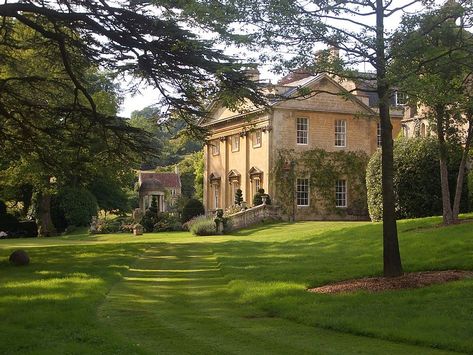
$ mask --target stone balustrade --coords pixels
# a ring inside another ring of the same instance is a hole
[[[231,231],[244,228],[260,223],[268,221],[274,221],[281,220],[278,206],[270,205],[263,204],[263,205],[256,206],[236,213],[231,215],[227,216]]]

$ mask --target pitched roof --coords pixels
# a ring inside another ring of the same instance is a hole
[[[275,107],[294,96],[303,88],[308,88],[324,79],[329,81],[339,89],[342,93],[347,94],[349,100],[362,107],[368,113],[375,116],[376,114],[372,107],[368,106],[355,95],[350,94],[345,88],[327,74],[322,73],[315,75],[305,75],[302,77],[294,77],[298,80],[286,81],[283,86],[278,86],[278,95],[269,98],[269,106]],[[212,120],[208,121],[205,118],[198,123],[202,126],[210,126],[214,124],[223,122],[251,115],[252,114],[257,114],[265,111],[265,108],[254,107],[254,110],[248,110],[248,112],[240,113],[235,112],[234,115],[226,117],[223,119]],[[217,106],[217,102],[213,102],[212,110]]]
[[[154,186],[156,187],[161,186],[164,188],[181,188],[181,182],[179,174],[167,172],[160,173],[140,171],[139,176],[141,182],[140,186],[148,188]]]

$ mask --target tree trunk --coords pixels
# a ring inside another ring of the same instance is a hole
[[[54,236],[57,234],[51,218],[51,195],[45,192],[41,192],[38,197],[38,214],[37,218],[38,230],[38,237],[47,237]]]
[[[451,201],[448,177],[448,170],[447,163],[448,155],[447,148],[445,140],[445,123],[444,125],[445,117],[445,108],[442,106],[437,106],[435,109],[437,132],[437,137],[439,145],[439,163],[441,182],[442,203],[443,219],[443,223],[446,225],[452,224],[454,221],[453,217],[453,213],[451,205]]]
[[[386,63],[385,50],[384,27],[384,6],[382,0],[376,0],[377,30],[376,62],[377,80],[377,84],[379,99],[379,112],[381,129],[382,149],[382,181],[383,203],[383,252],[384,276],[389,277],[401,276],[403,272],[400,253],[399,249],[397,227],[395,212],[395,201],[393,177],[393,148],[392,127],[389,108],[390,102],[390,98],[389,85],[386,79]]]
[[[453,208],[453,221],[458,221],[458,216],[460,212],[460,205],[463,188],[463,184],[464,180],[466,165],[469,155],[470,145],[471,147],[471,142],[473,138],[473,117],[470,117],[468,121],[469,127],[468,125],[468,130],[464,149],[463,150],[462,157],[459,168],[457,178],[455,194]]]

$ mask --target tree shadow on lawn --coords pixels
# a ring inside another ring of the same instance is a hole
[[[241,303],[255,305],[268,314],[295,320],[301,323],[394,340],[460,351],[473,351],[473,280],[465,280],[413,290],[406,290],[374,294],[366,292],[334,295],[316,295],[305,292],[306,288],[348,279],[382,275],[382,237],[380,224],[368,224],[360,226],[325,232],[309,239],[266,243],[262,241],[232,241],[211,245],[229,285],[229,291],[234,293]],[[473,271],[473,260],[471,256],[473,241],[468,231],[472,225],[463,225],[437,230],[435,235],[429,230],[400,233],[401,252],[406,271],[461,269]]]
[[[40,353],[53,349],[59,353],[73,352],[77,353],[90,351],[90,347],[98,349],[115,349],[115,342],[109,333],[102,333],[97,324],[96,307],[114,282],[118,281],[143,246],[97,245],[91,246],[65,246],[27,249],[31,260],[29,266],[15,267],[6,261],[11,250],[0,249],[0,256],[3,260],[0,264],[0,315],[2,319],[0,326],[0,352],[7,351],[11,353],[28,351]],[[128,346],[117,341],[122,348]]]

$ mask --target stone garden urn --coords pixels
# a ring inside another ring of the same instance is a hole
[[[140,224],[135,224],[133,228],[133,232],[134,236],[144,235],[143,234],[143,226]]]
[[[262,204],[265,205],[267,204],[267,195],[262,195]]]

